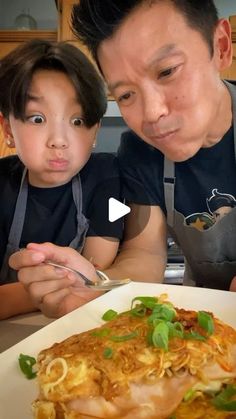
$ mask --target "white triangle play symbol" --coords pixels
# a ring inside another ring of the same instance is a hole
[[[110,222],[113,222],[124,216],[130,212],[132,210],[128,206],[122,203],[116,199],[114,198],[109,198],[108,217]]]

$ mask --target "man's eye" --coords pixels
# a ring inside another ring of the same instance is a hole
[[[84,120],[82,118],[76,117],[77,118],[73,118],[71,122],[72,122],[72,124],[76,126],[80,126],[84,125]]]
[[[127,100],[131,97],[131,93],[129,92],[126,93],[122,95],[118,98],[118,102],[126,101]]]
[[[160,72],[158,76],[158,78],[162,78],[170,76],[174,73],[177,68],[178,67],[173,67],[166,69]]]
[[[40,124],[44,122],[45,120],[43,116],[39,115],[34,115],[32,116],[31,116],[27,118],[28,120],[29,121],[35,124]]]

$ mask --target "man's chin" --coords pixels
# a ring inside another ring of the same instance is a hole
[[[165,156],[168,159],[174,162],[178,163],[186,161],[193,157],[197,152],[197,151],[193,150],[195,151],[176,149],[178,150],[160,150]]]

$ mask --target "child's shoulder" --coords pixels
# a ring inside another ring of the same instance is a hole
[[[9,156],[0,158],[0,175],[8,177],[10,175],[15,173],[18,174],[22,173],[24,167],[22,163],[17,155],[13,155]]]

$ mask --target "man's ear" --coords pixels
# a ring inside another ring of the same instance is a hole
[[[223,18],[218,21],[214,36],[214,54],[216,61],[218,70],[221,71],[226,69],[231,66],[233,53],[231,34],[231,28],[230,24],[228,20]]]
[[[5,118],[1,113],[0,115],[0,124],[2,128],[3,132],[4,140],[6,144],[9,148],[14,148],[15,146],[14,140],[10,124],[9,119]]]

